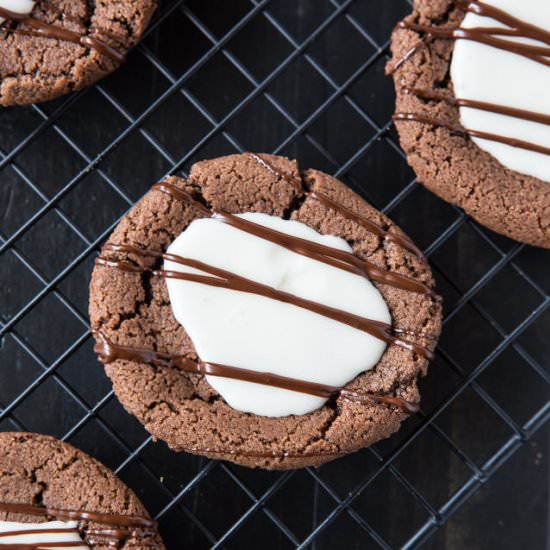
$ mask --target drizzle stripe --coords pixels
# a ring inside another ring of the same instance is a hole
[[[27,14],[19,14],[0,7],[0,17],[12,21],[30,26],[32,30],[18,28],[14,29],[9,29],[3,28],[4,32],[57,39],[90,47],[102,54],[120,62],[124,61],[125,55],[118,51],[99,39],[67,29],[41,21]]]
[[[437,92],[433,90],[413,88],[403,88],[404,92],[415,95],[420,98],[430,100],[443,101],[449,104],[454,105],[492,112],[541,124],[550,125],[550,115],[500,105],[473,100],[451,97],[445,94]]]
[[[155,270],[137,266],[128,262],[111,260],[100,258],[95,259],[97,264],[111,267],[125,271],[136,272],[151,272],[153,275],[198,283],[226,289],[260,295],[275,300],[302,308],[365,332],[389,344],[393,344],[418,354],[428,359],[433,359],[433,353],[427,348],[409,340],[393,335],[391,326],[382,322],[366,318],[319,303],[282,291],[199,261],[171,254],[162,255],[167,260],[199,270],[209,274],[205,275],[166,270]]]
[[[455,133],[497,142],[546,155],[550,155],[550,148],[518,139],[471,129],[466,129],[459,125],[422,114],[398,112],[393,115],[393,121],[406,122],[417,122],[439,127],[446,128]]]
[[[468,29],[469,36],[463,34],[459,36],[455,35],[455,31],[462,31],[466,29],[454,28],[442,28],[434,26],[420,25],[404,20],[398,23],[397,27],[427,33],[420,40],[388,69],[387,74],[393,74],[416,53],[432,41],[435,36],[448,39],[456,39],[460,38],[474,40],[478,37],[483,39],[486,44],[488,40],[492,41],[488,45],[510,51],[546,65],[550,65],[550,53],[549,49],[542,48],[538,56],[532,54],[516,42],[496,39],[495,36],[521,36],[542,42],[550,46],[550,32],[521,20],[495,7],[477,1],[467,0],[455,0],[454,4],[460,9],[496,20],[511,28],[507,29],[483,27],[476,29]]]
[[[132,527],[141,528],[156,528],[156,522],[148,518],[141,516],[115,514],[111,514],[83,511],[63,510],[36,505],[16,503],[4,503],[0,502],[0,511],[18,514],[35,515],[46,517],[49,516],[64,519],[79,521],[89,521],[114,526]]]
[[[440,28],[427,25],[418,24],[402,21],[398,25],[399,27],[418,32],[424,32],[436,37],[448,39],[461,39],[468,40],[480,43],[510,52],[530,59],[543,65],[550,66],[550,47],[536,46],[497,38],[483,27],[467,29],[457,28]]]
[[[411,252],[421,259],[425,258],[423,254],[407,237],[395,233],[391,233],[379,225],[364,216],[357,214],[351,210],[318,191],[305,191],[305,195],[315,199],[349,219],[360,225],[375,235],[394,242]],[[245,153],[247,155],[273,174],[289,182],[295,182],[301,192],[303,190],[301,179],[295,178],[279,170],[268,161],[256,154],[252,153]]]
[[[346,399],[356,402],[381,403],[398,407],[404,412],[411,414],[418,412],[418,406],[400,398],[367,393],[361,393],[345,390],[341,387],[333,386],[267,373],[212,363],[192,360],[181,355],[171,354],[133,347],[121,346],[114,344],[101,332],[95,332],[98,341],[93,349],[106,364],[116,360],[125,360],[178,369],[184,372],[229,378],[274,387],[324,398],[328,399],[339,394]]]
[[[519,32],[522,32],[524,36],[550,45],[550,32],[544,29],[531,24],[513,16],[505,11],[485,3],[474,0],[455,0],[455,4],[462,9],[474,13],[478,15],[496,20]]]
[[[26,530],[12,531],[0,532],[0,538],[15,536],[21,536],[31,534],[67,534],[78,533],[78,530],[74,528],[52,528],[50,529],[38,529],[32,530],[30,529]]]
[[[338,203],[322,193],[318,191],[311,191],[305,194],[310,197],[318,201],[347,218],[360,225],[372,233],[389,241],[392,241],[411,252],[420,259],[424,259],[425,257],[421,250],[409,239],[403,235],[401,235],[387,231],[364,216],[357,214],[348,208]]]
[[[166,183],[154,184],[153,189],[160,191],[195,207],[203,214],[214,217],[239,229],[284,247],[290,250],[355,274],[362,275],[382,284],[387,284],[407,291],[420,293],[428,295],[437,300],[441,298],[426,285],[407,276],[393,272],[388,272],[369,262],[358,258],[350,252],[340,250],[277,231],[225,212],[212,212],[188,193],[172,184]],[[340,207],[331,199],[317,193],[312,193],[311,196],[325,203],[332,208]],[[347,210],[347,217],[356,216],[358,224],[362,218]]]
[[[212,216],[236,228],[261,238],[272,242],[287,249],[340,269],[371,279],[379,283],[386,284],[405,290],[429,295],[435,298],[437,295],[426,285],[409,277],[393,272],[383,270],[371,263],[360,259],[352,253],[327,246],[298,237],[286,234],[225,212],[219,212]]]

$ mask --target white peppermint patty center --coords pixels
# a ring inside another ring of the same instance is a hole
[[[550,116],[550,66],[541,63],[519,54],[497,47],[469,40],[457,40],[454,47],[451,69],[451,74],[455,96],[460,99],[473,100]],[[550,127],[546,124],[469,107],[460,107],[461,124],[467,129],[519,140],[550,149]],[[525,149],[496,141],[473,137],[473,141],[482,149],[488,152],[504,166],[518,172],[550,182],[550,155]],[[550,0],[484,0],[483,4],[496,8],[521,21],[550,32]],[[460,27],[465,29],[501,28],[509,32],[512,28],[500,22],[468,12]],[[511,43],[518,42],[550,50],[550,44],[526,38],[495,33],[493,37]]]
[[[173,314],[189,335],[202,361],[340,387],[376,365],[387,346],[384,342],[360,330],[300,307],[255,294],[193,282],[166,278]],[[168,253],[199,261],[296,296],[360,316],[390,324],[391,316],[387,305],[381,294],[368,279],[289,250],[277,244],[231,226],[214,217],[196,220],[168,247]],[[230,406],[240,411],[274,417],[306,414],[322,406],[327,399],[293,391],[222,377],[207,376],[208,381]],[[343,238],[320,234],[305,224],[259,213],[246,213],[238,217],[274,230],[351,253],[351,247]],[[163,269],[191,273],[199,272],[175,262],[165,261]]]

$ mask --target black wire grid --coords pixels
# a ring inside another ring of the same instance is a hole
[[[411,9],[407,0],[188,0],[163,1],[144,39],[121,70],[94,87],[46,105],[0,110],[0,305],[0,429],[47,432],[90,452],[115,470],[136,491],[160,523],[168,548],[411,548],[420,546],[548,419],[549,343],[544,330],[550,320],[549,253],[495,236],[417,185],[397,144],[390,120],[393,108],[392,83],[383,76],[392,25]],[[315,167],[335,174],[393,218],[426,250],[445,301],[444,333],[428,378],[422,382],[422,413],[407,421],[397,435],[370,448],[317,469],[282,473],[254,471],[185,454],[173,454],[161,443],[154,444],[141,426],[121,409],[93,352],[87,317],[88,281],[97,252],[126,210],[165,174],[183,174],[195,160],[248,150],[280,153],[300,159],[302,167]]]

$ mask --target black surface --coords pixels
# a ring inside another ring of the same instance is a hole
[[[511,242],[482,228],[417,185],[399,149],[389,122],[393,107],[392,85],[383,75],[390,29],[410,8],[406,0],[197,0],[163,2],[151,31],[123,68],[98,86],[48,105],[0,111],[0,428],[39,431],[62,437],[102,460],[133,487],[159,521],[169,549],[217,547],[283,549],[301,545],[315,549],[419,546],[435,532],[425,548],[544,548],[547,544],[548,431],[539,429],[548,417],[550,253]],[[97,250],[122,214],[167,172],[185,173],[193,161],[240,150],[274,151],[298,158],[303,167],[316,167],[339,176],[379,208],[389,213],[429,254],[447,313],[441,344],[428,378],[422,382],[422,413],[406,422],[399,434],[373,448],[317,469],[288,473],[258,472],[168,451],[163,443],[152,443],[140,425],[122,410],[93,354],[87,323],[87,284]],[[526,441],[520,454],[504,463]]]

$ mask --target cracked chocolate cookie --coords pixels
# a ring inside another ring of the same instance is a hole
[[[318,465],[368,445],[395,432],[406,417],[418,410],[417,378],[425,373],[440,331],[441,307],[425,257],[398,227],[336,179],[314,169],[301,172],[296,162],[283,157],[246,153],[195,163],[187,180],[173,176],[156,185],[118,225],[96,262],[90,286],[90,315],[97,351],[121,403],[154,437],[166,441],[171,448],[253,467],[284,469]]]
[[[67,444],[48,436],[25,433],[0,433],[0,547],[15,548],[66,548],[100,550],[111,548],[144,550],[149,549],[163,550],[164,546],[158,534],[156,525],[136,496],[107,468],[84,453]]]
[[[0,106],[22,105],[50,100],[66,93],[88,86],[116,69],[124,60],[126,53],[138,42],[156,7],[156,0],[115,0],[92,2],[85,0],[0,0]]]
[[[460,207],[480,223],[499,233],[520,241],[550,249],[550,81],[550,4],[545,0],[518,2],[507,0],[415,0],[413,13],[398,24],[392,36],[392,58],[386,70],[393,75],[397,98],[394,120],[409,163],[421,183],[445,200]]]

